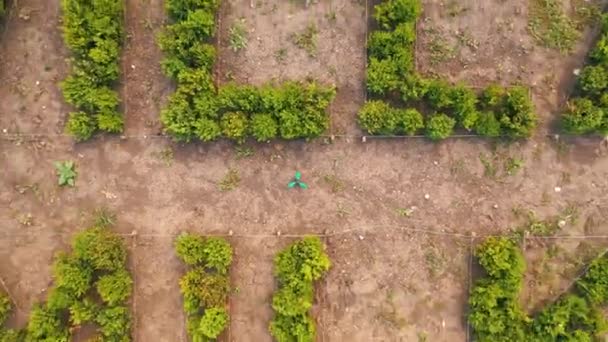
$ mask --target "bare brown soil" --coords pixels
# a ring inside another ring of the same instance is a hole
[[[427,335],[427,341],[463,341],[466,336],[465,315],[469,276],[469,236],[503,232],[521,222],[513,214],[513,208],[531,209],[541,218],[560,214],[568,207],[577,207],[578,221],[565,226],[558,235],[604,235],[608,233],[606,204],[608,199],[608,149],[597,139],[552,140],[540,134],[530,141],[506,144],[477,140],[450,140],[437,144],[422,140],[372,140],[365,143],[352,140],[249,144],[255,155],[239,159],[231,142],[183,145],[148,136],[158,131],[158,111],[172,86],[160,73],[154,35],[162,23],[162,1],[128,0],[127,5],[127,38],[124,56],[123,97],[129,138],[100,136],[87,143],[75,144],[65,137],[15,137],[0,132],[0,274],[20,309],[11,324],[22,327],[34,302],[45,299],[45,290],[50,286],[52,255],[68,246],[75,232],[89,225],[93,209],[106,206],[118,215],[117,231],[126,235],[136,284],[133,299],[135,341],[185,341],[185,325],[177,282],[184,269],[173,253],[173,236],[186,229],[206,234],[232,234],[235,261],[232,273],[231,323],[227,341],[271,341],[267,327],[272,314],[270,300],[273,289],[272,256],[294,239],[287,234],[323,233],[334,266],[317,289],[316,315],[319,341],[415,341]],[[338,98],[332,108],[333,132],[357,133],[354,118],[363,99],[365,7],[353,1],[310,4],[276,1],[277,10],[264,15],[274,4],[239,2],[226,3],[222,10],[220,69],[225,82],[228,69],[237,81],[258,84],[271,79],[303,79],[309,74],[322,81],[338,84]],[[58,28],[59,0],[19,0],[0,43],[0,128],[10,132],[60,134],[69,107],[63,103],[56,82],[66,76],[66,55]],[[508,54],[514,65],[527,65],[535,74],[522,74],[521,79],[530,85],[554,74],[556,84],[570,84],[573,65],[582,61],[573,57],[544,58],[554,53],[536,50],[534,59]],[[480,85],[493,80],[489,65],[507,51],[497,48],[481,62],[470,62],[465,70],[454,66],[440,73]],[[583,264],[571,262],[561,281],[542,288],[529,281],[529,290],[522,295],[534,309],[564,286]],[[235,54],[226,48],[226,23],[243,16],[251,31],[248,48]],[[289,41],[289,34],[301,31],[312,20],[319,29],[318,58],[311,58]],[[565,87],[557,86],[553,94],[537,82],[533,96],[544,118],[558,110],[558,99],[565,97]],[[57,188],[53,161],[76,160],[78,175],[76,188]],[[493,2],[495,9],[473,7],[465,16],[480,25],[506,11],[512,2]],[[590,248],[578,247],[578,242],[559,242],[564,249],[551,262],[566,269],[570,259],[583,258]],[[217,185],[230,168],[238,170],[241,180],[236,189],[222,193]],[[531,241],[526,250],[532,271],[548,246]],[[308,191],[287,190],[286,183],[297,169],[311,187]],[[510,176],[504,168],[509,158],[521,159],[524,165]],[[284,45],[288,51],[285,65],[276,62],[272,54]],[[438,15],[441,8],[429,1],[425,4],[426,16]],[[34,9],[28,21],[15,16],[23,7]],[[330,7],[336,9],[336,24],[330,24],[324,15]],[[496,38],[485,40],[484,52],[504,40]],[[575,56],[581,56],[591,37],[589,33]],[[442,233],[460,233],[466,237],[446,237]],[[22,93],[14,90],[21,84],[30,89]],[[329,76],[329,65],[337,68],[336,76]],[[413,228],[434,233],[413,233]],[[607,246],[600,239],[593,244]]]

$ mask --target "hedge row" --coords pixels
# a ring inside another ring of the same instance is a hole
[[[563,127],[566,132],[576,134],[596,133],[607,134],[608,130],[608,84],[608,14],[602,16],[602,34],[599,40],[589,56],[590,62],[581,72],[575,90],[575,97],[568,102],[567,107],[562,119]]]
[[[0,342],[29,342],[40,341],[67,342],[71,340],[74,333],[80,326],[94,324],[98,325],[97,334],[94,340],[118,342],[130,341],[130,321],[129,310],[126,305],[132,291],[132,280],[126,268],[126,252],[122,239],[104,228],[89,228],[78,234],[73,241],[71,253],[61,253],[56,256],[53,266],[54,287],[50,289],[46,303],[34,305],[26,328],[22,330],[0,330]],[[8,299],[0,295],[0,328],[7,317],[10,307]]]
[[[393,135],[398,134],[415,134],[424,128],[431,139],[442,139],[452,134],[456,126],[490,137],[505,136],[520,138],[530,136],[537,123],[537,117],[527,89],[522,87],[513,87],[507,90],[493,84],[480,94],[462,84],[452,85],[443,80],[425,78],[416,72],[414,64],[414,47],[416,39],[416,22],[422,12],[420,0],[386,0],[375,7],[374,17],[378,25],[379,29],[371,33],[368,42],[367,90],[375,97],[388,97],[402,100],[410,108],[404,109],[393,108],[389,103],[382,100],[370,100],[359,112],[359,124],[371,134]],[[412,105],[417,108],[422,108],[432,113],[425,119]]]
[[[164,73],[177,82],[177,89],[169,99],[167,106],[161,113],[161,120],[167,132],[179,140],[188,141],[196,138],[206,142],[225,137],[242,143],[249,135],[260,141],[267,141],[276,138],[291,139],[316,137],[328,129],[329,119],[326,110],[335,95],[335,89],[321,86],[313,82],[309,83],[290,82],[280,85],[269,84],[259,87],[230,84],[217,89],[214,84],[212,72],[216,54],[214,46],[210,43],[215,33],[215,15],[219,6],[219,0],[197,1],[167,0],[166,7],[173,24],[167,26],[159,38],[159,44],[167,57],[161,62]]]
[[[18,342],[20,337],[22,340],[23,334],[18,331],[12,329],[8,329],[4,327],[5,324],[8,319],[10,314],[12,310],[12,306],[9,296],[0,291],[0,341],[5,342]]]
[[[506,238],[489,238],[477,248],[475,253],[480,265],[486,270],[486,276],[476,281],[471,293],[469,301],[470,310],[469,319],[476,341],[528,341],[532,342],[559,341],[592,341],[608,330],[608,324],[600,309],[600,305],[605,305],[608,300],[608,258],[603,256],[593,261],[585,275],[576,282],[574,291],[565,294],[554,303],[545,308],[534,317],[529,317],[520,306],[518,298],[522,286],[525,268],[524,256],[516,242]]]
[[[272,304],[275,314],[269,328],[271,335],[279,342],[314,342],[316,333],[315,323],[309,312],[312,306],[314,298],[314,282],[322,277],[330,267],[330,261],[324,250],[324,246],[317,237],[307,237],[292,244],[276,256],[274,272],[278,282],[279,288],[273,296]]]
[[[183,262],[192,267],[180,280],[180,286],[184,301],[184,309],[187,315],[187,330],[192,341],[200,341],[215,340],[225,329],[228,325],[229,319],[228,312],[226,308],[228,294],[230,290],[228,271],[232,260],[232,248],[228,242],[220,238],[205,238],[195,234],[183,233],[177,239],[175,245],[177,254]]]
[[[115,82],[119,77],[119,60],[123,28],[122,24],[123,2],[119,0],[62,0],[64,41],[73,54],[72,73],[61,84],[65,101],[76,107],[77,111],[70,113],[66,127],[66,132],[74,137],[78,141],[88,140],[97,129],[108,132],[116,133],[123,131],[123,116],[118,112],[119,96],[113,88]]]

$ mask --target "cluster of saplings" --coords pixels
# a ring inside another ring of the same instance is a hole
[[[30,314],[29,323],[24,330],[0,330],[0,342],[67,342],[72,340],[73,332],[83,325],[97,324],[97,335],[92,341],[123,342],[130,341],[130,315],[126,303],[132,292],[132,280],[126,268],[126,259],[127,255],[122,239],[105,228],[94,227],[79,233],[73,241],[71,253],[61,253],[56,257],[53,268],[54,287],[50,289],[46,303],[36,305]],[[5,319],[10,306],[7,300],[0,298],[0,323]]]
[[[272,306],[276,314],[270,324],[270,332],[277,342],[314,342],[316,334],[315,323],[309,312],[313,304],[314,296],[314,282],[322,277],[330,267],[330,261],[319,238],[313,237],[308,237],[294,243],[278,254],[275,258],[274,272],[277,279],[279,288],[275,293],[272,300]]]
[[[555,302],[549,305],[533,317],[529,317],[520,306],[519,297],[524,278],[525,262],[521,249],[515,241],[507,238],[489,238],[477,248],[475,254],[487,274],[475,283],[469,298],[470,311],[469,318],[476,341],[516,341],[545,342],[554,341],[589,342],[598,340],[601,334],[608,330],[608,323],[605,318],[601,307],[608,303],[608,257],[602,256],[593,260],[585,275],[575,282],[573,290],[563,295]]]
[[[159,38],[159,44],[166,56],[162,63],[162,69],[167,76],[177,81],[177,89],[169,99],[167,106],[161,113],[161,119],[166,131],[177,139],[187,141],[195,138],[204,141],[211,141],[223,137],[243,142],[249,135],[259,141],[266,141],[276,138],[291,139],[316,137],[328,129],[329,119],[326,110],[335,95],[335,89],[321,86],[313,82],[309,83],[289,82],[278,86],[270,84],[260,87],[231,84],[217,88],[214,83],[212,71],[216,56],[216,50],[210,42],[215,33],[215,16],[219,6],[219,0],[197,1],[169,0],[166,3],[167,12],[173,23],[167,26]]]
[[[391,101],[373,100],[366,103],[359,113],[359,124],[371,134],[392,135],[412,135],[424,131],[426,135],[432,139],[442,139],[451,135],[457,126],[480,135],[492,137],[503,136],[518,138],[530,136],[537,123],[537,117],[527,89],[522,87],[513,87],[505,89],[495,85],[489,87],[480,95],[473,90],[463,85],[452,85],[443,80],[426,78],[416,72],[414,62],[414,47],[416,39],[416,22],[421,13],[421,0],[386,0],[375,7],[374,17],[378,25],[378,29],[371,33],[368,42],[367,89],[376,98],[386,98]],[[421,111],[430,112],[428,117],[422,116]]]
[[[187,315],[187,330],[192,342],[215,340],[224,331],[228,324],[229,318],[227,308],[227,299],[230,289],[228,272],[232,259],[232,248],[228,242],[220,238],[206,238],[195,234],[183,233],[177,239],[175,243],[176,253],[183,262],[191,267],[180,281],[180,286],[183,297],[185,311]]]
[[[568,102],[566,111],[563,116],[563,127],[567,132],[575,134],[598,133],[604,134],[608,133],[608,19],[608,15],[602,15],[602,34],[599,40],[589,56],[590,64],[581,71],[575,92],[576,96]]]
[[[118,112],[119,98],[118,93],[113,89],[114,83],[119,77],[119,59],[121,46],[123,2],[119,0],[62,0],[63,20],[63,32],[65,43],[73,54],[71,74],[61,84],[65,101],[76,107],[77,111],[70,113],[66,127],[66,132],[74,137],[78,141],[88,140],[96,130],[111,132],[123,132],[123,116]]]

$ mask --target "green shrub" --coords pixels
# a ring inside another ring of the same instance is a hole
[[[426,124],[426,136],[433,140],[439,140],[444,139],[450,136],[453,132],[456,122],[454,119],[444,114],[438,114],[431,115]]]
[[[488,111],[480,113],[477,121],[475,129],[476,133],[482,136],[493,137],[499,137],[501,134],[501,125],[493,111]]]
[[[211,339],[216,339],[227,326],[229,317],[225,309],[223,308],[208,308],[205,312],[201,319],[200,324],[199,330],[201,334]]]
[[[26,341],[69,342],[69,332],[63,321],[61,319],[56,313],[39,306],[35,306],[31,311],[27,328]]]
[[[586,66],[582,71],[580,75],[579,81],[579,85],[583,93],[586,94],[593,95],[591,96],[600,95],[608,86],[608,73],[604,67],[600,66]]]
[[[113,307],[108,307],[100,310],[95,319],[95,321],[100,327],[101,334],[109,341],[130,341],[129,333],[131,324],[130,321],[128,308],[121,306],[117,306]]]
[[[396,62],[391,59],[384,59],[380,60],[373,57],[369,59],[369,64],[366,71],[367,75],[366,74],[367,89],[372,93],[382,95],[386,94],[397,89],[399,85],[398,66]]]
[[[278,131],[278,125],[276,121],[271,114],[254,114],[251,119],[251,131],[253,136],[257,141],[261,142],[265,142],[270,140],[276,138]]]
[[[582,134],[594,132],[599,129],[605,116],[604,110],[595,106],[591,100],[586,98],[576,98],[568,102],[567,111],[563,114],[562,119],[564,129],[569,133]]]
[[[400,23],[393,32],[385,31],[375,31],[371,33],[368,42],[369,55],[380,60],[394,57],[394,56],[406,54],[411,56],[413,53],[413,47],[416,37],[415,26],[413,22],[411,23]]]
[[[379,100],[374,100],[370,101],[367,101],[360,110],[358,116],[359,125],[370,134],[390,135],[395,133],[398,124],[394,109],[387,103]]]
[[[501,107],[503,103],[505,96],[506,92],[504,88],[496,84],[492,84],[485,88],[480,97],[480,102],[484,107],[488,108]]]
[[[114,271],[124,268],[126,260],[126,251],[124,247],[122,238],[103,228],[95,228],[88,229],[77,235],[73,243],[74,256],[79,259],[90,264],[95,270]]]
[[[518,86],[517,87],[513,87],[507,91],[504,108],[500,115],[499,120],[506,135],[515,138],[520,138],[529,137],[536,127],[538,119],[534,111],[534,107],[529,96],[528,89]]]
[[[593,49],[590,55],[592,60],[596,63],[601,64],[608,67],[608,35],[604,34],[597,43]]]
[[[462,85],[457,85],[451,89],[450,96],[452,104],[451,107],[458,121],[463,128],[470,130],[474,128],[479,117],[479,113],[477,109],[477,96],[473,90]]]
[[[92,301],[86,298],[84,300],[75,302],[69,307],[70,321],[73,326],[80,326],[84,324],[92,322],[95,320],[97,313],[100,309],[100,307]]]
[[[181,233],[176,240],[175,245],[176,252],[178,256],[184,262],[189,265],[200,265],[205,263],[205,241],[203,237],[193,234],[185,233]]]
[[[427,92],[428,92],[429,86],[433,81],[426,79],[415,73],[404,76],[403,82],[400,87],[399,92],[400,90],[402,100],[406,102],[409,101],[417,101],[425,97]]]
[[[204,266],[209,269],[212,269],[221,274],[226,274],[232,261],[232,249],[230,245],[226,240],[220,238],[210,237],[205,242],[204,249],[204,253],[205,257]]]
[[[424,127],[423,117],[421,113],[415,109],[406,109],[405,110],[397,109],[394,110],[394,115],[396,119],[397,125],[397,133],[404,133],[410,135],[414,135],[418,131]]]
[[[95,131],[97,129],[95,120],[87,114],[83,112],[71,112],[69,116],[66,126],[66,133],[70,135],[77,141],[84,141],[89,139]]]
[[[443,80],[432,80],[428,85],[426,94],[426,98],[431,106],[436,109],[442,109],[451,107],[454,103],[452,93],[452,86],[447,82]]]
[[[71,257],[64,253],[60,253],[57,257],[53,266],[53,270],[56,286],[66,290],[75,295],[75,297],[80,297],[87,293],[91,286],[94,270],[89,266],[77,258]]]
[[[119,133],[123,131],[124,122],[123,118],[119,113],[115,112],[104,111],[96,115],[97,126],[100,130],[112,133]]]
[[[52,288],[47,298],[46,307],[48,309],[55,312],[59,312],[63,310],[69,309],[74,303],[79,301],[79,299],[73,292],[68,289],[61,287],[56,287]]]
[[[606,304],[608,301],[608,258],[602,257],[593,261],[590,266],[585,275],[578,281],[576,283],[577,288],[590,303],[595,304]]]
[[[9,315],[12,308],[12,306],[9,297],[0,292],[0,332],[2,326],[6,321],[7,320]]]
[[[376,6],[375,7],[374,17],[383,29],[392,29],[402,23],[415,22],[421,13],[422,11],[420,0],[387,0]]]
[[[249,125],[247,116],[241,112],[230,112],[223,115],[220,124],[222,131],[223,135],[240,143],[244,142],[249,130]]]
[[[103,301],[110,306],[114,306],[125,302],[131,294],[133,282],[129,274],[126,270],[118,270],[116,272],[104,275],[100,277],[96,284],[97,291]]]

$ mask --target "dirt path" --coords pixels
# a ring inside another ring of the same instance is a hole
[[[63,133],[63,124],[68,108],[63,104],[62,97],[57,85],[65,76],[67,68],[65,61],[68,54],[63,44],[59,24],[60,10],[59,1],[35,0],[22,0],[14,3],[1,34],[0,49],[0,129],[15,132],[54,134]]]
[[[125,112],[125,135],[132,135],[157,134],[161,132],[161,126],[159,122],[159,114],[165,98],[171,91],[172,86],[170,81],[162,74],[159,62],[163,56],[156,42],[156,38],[165,21],[164,0],[126,0],[126,8],[125,28],[126,36],[122,57],[123,105]]]

